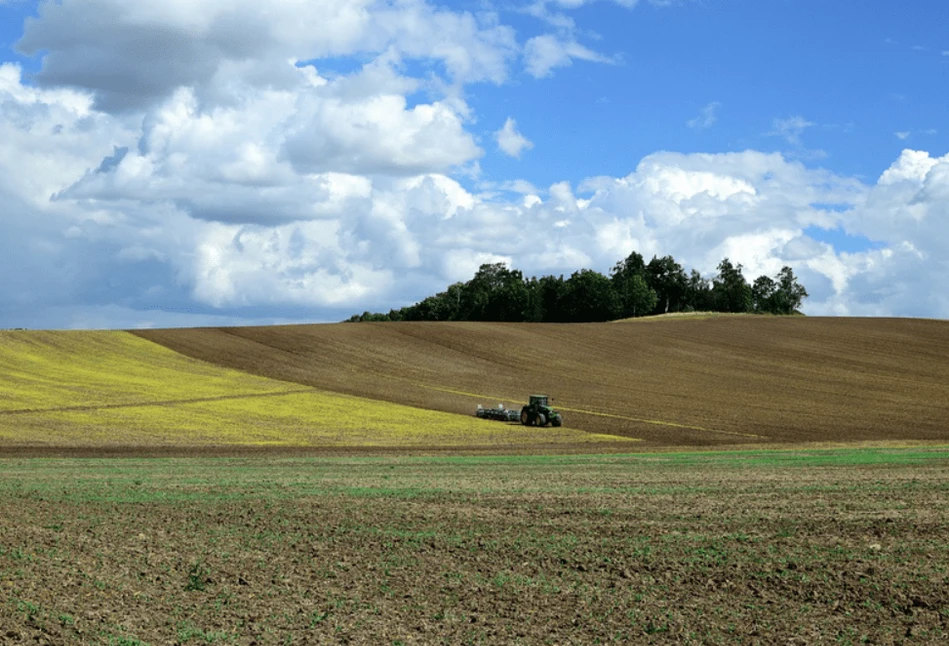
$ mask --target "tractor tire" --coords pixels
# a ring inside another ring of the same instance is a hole
[[[546,426],[547,422],[546,416],[542,413],[538,413],[537,416],[536,421],[536,425],[540,427],[542,427]]]
[[[525,426],[530,425],[531,421],[529,413],[527,410],[522,410],[520,417],[521,424]]]
[[[552,422],[552,426],[555,427],[561,427],[562,425],[562,419],[560,418],[555,418]]]

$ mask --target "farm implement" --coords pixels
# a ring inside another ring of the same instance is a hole
[[[531,395],[528,403],[519,410],[506,408],[503,404],[498,404],[498,408],[484,408],[479,404],[476,411],[476,416],[480,418],[501,421],[517,421],[526,426],[544,426],[551,425],[559,428],[562,424],[562,415],[549,406],[548,397],[544,395]]]
[[[520,418],[520,411],[513,409],[509,409],[505,408],[504,404],[498,404],[498,408],[484,408],[479,404],[476,411],[476,416],[480,418],[499,421],[518,421]]]

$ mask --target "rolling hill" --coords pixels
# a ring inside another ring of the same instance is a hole
[[[469,416],[477,403],[519,405],[533,391],[551,395],[570,428],[643,440],[642,446],[701,446],[768,443],[874,441],[949,441],[949,322],[929,320],[734,316],[641,319],[601,324],[378,323],[155,330],[134,333],[187,356],[230,369],[325,391]]]
[[[197,449],[218,451],[223,447],[261,449],[315,447],[324,450],[357,447],[362,451],[378,449],[463,448],[478,450],[522,450],[545,446],[577,450],[592,444],[630,444],[628,439],[591,434],[572,429],[536,429],[489,424],[474,417],[361,398],[251,374],[190,358],[123,331],[71,332],[0,331],[0,454],[22,454],[22,448],[69,449],[98,449],[116,452],[160,449],[186,453]]]

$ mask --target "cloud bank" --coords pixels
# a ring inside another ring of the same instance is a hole
[[[938,287],[949,277],[949,236],[942,235],[949,212],[949,158],[908,149],[874,182],[836,175],[780,154],[750,150],[720,154],[656,152],[643,158],[623,177],[568,178],[540,190],[514,177],[492,182],[478,177],[478,163],[487,153],[463,88],[474,83],[502,84],[522,67],[528,77],[544,77],[575,58],[608,61],[560,33],[521,41],[495,14],[448,11],[418,0],[308,3],[261,1],[132,3],[109,0],[67,0],[43,5],[18,45],[25,53],[46,52],[35,82],[26,81],[17,64],[0,64],[0,233],[6,241],[0,290],[0,326],[131,326],[341,319],[358,311],[397,308],[471,276],[481,262],[506,261],[528,274],[569,273],[586,266],[604,272],[630,252],[666,255],[709,275],[725,255],[745,266],[749,278],[791,264],[812,295],[805,305],[807,314],[949,316],[949,301]],[[494,135],[501,153],[517,157],[532,146],[510,118]],[[873,241],[865,252],[838,252],[820,233],[831,232]],[[775,122],[774,133],[796,146],[811,122],[795,117]],[[345,73],[322,69],[321,61],[357,56],[361,64]],[[712,103],[694,120],[696,129],[714,124],[718,104]]]

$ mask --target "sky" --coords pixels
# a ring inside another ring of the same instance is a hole
[[[121,328],[321,322],[408,305],[471,277],[482,263],[504,262],[528,276],[609,270],[631,252],[672,257],[709,278],[724,257],[741,264],[748,282],[790,265],[810,295],[802,308],[807,315],[949,318],[949,3],[944,0],[499,0],[440,2],[424,0],[173,0],[139,3],[122,0],[0,0],[0,328]]]

